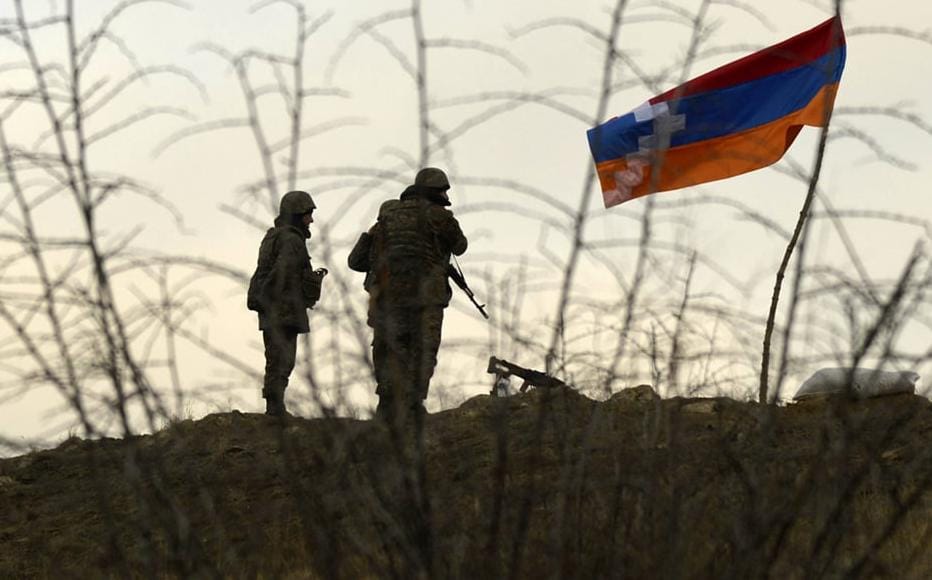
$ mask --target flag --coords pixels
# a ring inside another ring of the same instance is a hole
[[[587,136],[596,167],[606,208],[650,193],[672,190],[734,176],[771,165],[782,157],[804,125],[824,126],[832,108],[845,61],[846,51],[844,35],[840,20],[835,17],[810,30],[702,75],[649,100],[628,113],[589,130]]]

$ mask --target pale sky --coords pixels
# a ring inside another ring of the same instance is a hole
[[[141,225],[134,249],[213,260],[250,274],[262,233],[220,209],[221,204],[237,205],[264,224],[272,220],[267,208],[241,205],[241,186],[261,178],[261,167],[248,129],[228,129],[185,139],[155,157],[156,148],[169,136],[197,123],[244,115],[243,99],[230,66],[197,46],[212,44],[236,53],[251,48],[291,56],[294,44],[294,10],[280,3],[250,14],[251,0],[200,0],[183,9],[158,1],[127,12],[113,27],[143,66],[171,64],[191,72],[203,89],[174,76],[155,76],[124,95],[88,124],[100,128],[147,106],[184,108],[190,117],[156,116],[96,147],[90,158],[98,170],[116,170],[146,182],[181,211],[184,226],[146,200],[130,196],[116,200],[101,215],[101,229],[115,239]],[[461,262],[480,299],[496,292],[481,280],[486,270],[500,276],[523,255],[533,264],[546,263],[542,248],[565,260],[569,248],[565,236],[540,228],[539,215],[566,221],[555,209],[508,189],[468,184],[477,178],[502,178],[543,190],[572,209],[578,207],[584,175],[591,161],[585,138],[588,123],[540,105],[525,104],[468,131],[452,144],[453,159],[438,154],[430,161],[451,173],[453,208],[472,244]],[[509,59],[481,52],[437,48],[429,52],[427,77],[437,125],[447,131],[490,104],[456,104],[451,99],[486,92],[553,92],[555,100],[593,116],[603,59],[598,46],[581,32],[565,28],[519,34],[525,26],[551,18],[577,18],[600,30],[608,30],[611,3],[603,1],[502,2],[445,0],[424,3],[424,26],[427,37],[477,40],[508,52]],[[305,73],[307,86],[342,90],[346,96],[317,96],[306,101],[307,127],[345,121],[346,125],[302,142],[301,170],[337,173],[336,168],[398,169],[400,152],[417,157],[417,99],[413,83],[388,51],[368,36],[339,51],[358,24],[382,12],[407,8],[405,2],[308,2],[310,19],[333,13],[309,43]],[[844,3],[849,55],[835,108],[890,107],[932,121],[932,42],[883,34],[851,34],[865,27],[901,27],[929,34],[932,3],[916,0],[883,3],[854,0]],[[903,122],[878,116],[838,114],[833,123],[858,129],[913,169],[905,170],[880,162],[862,142],[845,138],[831,143],[820,185],[836,209],[878,210],[927,219],[932,213],[932,134]],[[658,241],[688,245],[713,258],[744,290],[734,289],[708,267],[697,272],[694,292],[716,292],[763,320],[785,241],[719,203],[665,211],[655,228]],[[699,50],[740,45],[737,50],[703,57],[692,64],[691,77],[798,33],[828,19],[827,2],[752,1],[747,10],[713,3],[706,22],[716,25]],[[456,294],[443,333],[449,345],[473,337],[487,345],[460,348],[461,359],[441,358],[428,407],[435,410],[489,390],[484,362],[491,353],[511,357],[513,346],[476,319],[464,297]],[[323,263],[313,238],[309,246],[316,265],[345,270],[346,247],[374,218],[379,202],[399,194],[404,183],[390,182],[359,192],[359,181],[332,175],[300,179],[297,186],[313,193],[318,206],[313,232],[330,224],[340,245],[332,263]],[[711,197],[741,202],[788,230],[793,228],[807,185],[768,169],[732,179],[654,196],[659,205],[685,203]],[[192,327],[228,354],[260,372],[263,362],[254,314],[244,310],[244,287],[216,276],[195,283],[211,305],[191,320]],[[193,417],[232,406],[251,411],[261,408],[258,385],[190,346],[179,346],[185,392],[195,394],[183,412]],[[682,60],[691,30],[680,23],[655,18],[661,11],[649,2],[631,2],[619,45],[652,75]],[[918,239],[929,239],[923,229],[867,219],[846,222],[852,242],[872,279],[896,278]],[[24,442],[40,435],[55,442],[69,423],[68,414],[48,413],[62,401],[51,389],[36,389],[10,401],[0,395],[0,436]],[[643,199],[604,211],[597,191],[585,237],[590,240],[638,239]],[[603,265],[585,259],[576,279],[584,294],[604,302],[621,301],[622,293]],[[815,260],[855,275],[849,258],[828,220],[819,219],[814,229]],[[553,291],[530,297],[522,321],[546,345],[555,306]],[[50,204],[38,212],[46,235],[65,235],[77,223],[65,205]],[[106,42],[88,76],[115,78],[126,69],[126,57]],[[806,127],[787,156],[810,170],[819,130]],[[400,20],[376,29],[412,59],[411,20]],[[616,93],[608,117],[625,113],[655,93],[641,85]],[[929,327],[915,326],[902,335],[903,350],[924,353],[932,342]],[[116,1],[79,2],[79,25],[86,31]],[[30,145],[40,117],[19,116],[9,122],[13,138]],[[283,109],[268,101],[263,119],[277,140],[284,137]],[[606,252],[622,273],[633,275],[635,247]],[[64,3],[27,1],[27,15],[37,20]],[[51,58],[60,37],[52,28],[35,36]],[[527,214],[467,210],[497,203],[526,207]],[[374,405],[374,395],[360,389],[343,394],[362,409]],[[653,285],[650,299],[674,301],[681,289]],[[197,395],[223,385],[239,388],[202,403]],[[701,2],[676,0],[668,4],[692,12]],[[790,377],[788,391],[814,371],[814,367]],[[7,42],[0,65],[20,59]],[[12,0],[1,0],[0,20],[12,16]],[[519,363],[542,368],[543,358],[527,354]],[[748,351],[759,355],[763,324]],[[802,316],[811,321],[820,316],[815,302]],[[327,286],[321,304],[338,300]],[[664,91],[675,84],[679,72],[659,87]],[[350,288],[362,294],[360,277],[355,277]],[[256,67],[254,78],[275,79]],[[0,182],[0,197],[8,196],[8,186]],[[671,269],[684,256],[669,256]],[[310,324],[324,324],[316,312]],[[621,81],[632,79],[622,67]]]

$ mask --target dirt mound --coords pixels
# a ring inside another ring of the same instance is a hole
[[[570,390],[536,391],[506,399],[479,396],[454,409],[427,417],[423,440],[395,436],[376,422],[341,419],[277,419],[235,412],[181,422],[154,435],[122,440],[69,440],[56,449],[0,461],[0,577],[407,577],[792,577],[852,576],[932,578],[932,402],[914,395],[899,395],[857,402],[842,398],[815,400],[786,407],[764,407],[723,398],[659,400],[649,388],[639,386],[599,403]]]

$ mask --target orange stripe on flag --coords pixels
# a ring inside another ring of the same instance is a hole
[[[768,166],[778,161],[793,142],[803,125],[823,127],[831,111],[838,88],[838,83],[826,86],[804,107],[791,114],[766,124],[745,131],[669,149],[660,158],[646,161],[621,159],[602,162],[597,167],[606,208],[651,193],[678,189],[702,183],[728,178]],[[660,166],[659,178],[652,178],[653,168]]]

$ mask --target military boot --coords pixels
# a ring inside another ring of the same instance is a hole
[[[376,417],[388,423],[392,421],[393,418],[396,414],[395,403],[393,397],[389,394],[385,393],[379,395],[379,399],[376,411]]]
[[[272,416],[282,416],[286,414],[286,410],[284,400],[284,387],[277,385],[271,385],[264,387],[262,392],[266,402],[266,409],[265,414]]]
[[[274,395],[269,395],[271,396],[266,397],[266,409],[265,414],[272,416],[278,416],[282,415],[282,408],[281,404]]]
[[[266,414],[272,416],[279,416],[279,417],[288,415],[285,402],[284,390],[274,393],[273,397],[267,400],[267,405]]]

